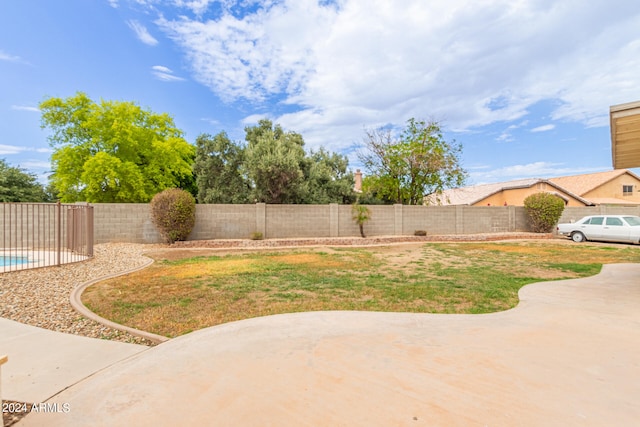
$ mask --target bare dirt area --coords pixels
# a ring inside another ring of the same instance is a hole
[[[426,242],[471,242],[526,241],[537,242],[543,240],[572,242],[566,239],[554,239],[552,234],[540,234],[524,233],[494,233],[470,235],[399,236],[385,236],[366,238],[345,237],[341,238],[308,238],[286,239],[248,240],[212,240],[180,241],[168,246],[154,245],[154,249],[144,253],[155,259],[171,261],[194,257],[237,255],[259,251],[264,252],[289,251],[293,249],[302,247],[307,251],[311,250],[332,251],[336,248],[345,247],[353,248],[362,247],[372,248],[377,246],[379,251],[393,256],[400,254],[416,254],[415,248],[422,248]]]

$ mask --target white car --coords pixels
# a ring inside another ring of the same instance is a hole
[[[618,242],[640,243],[640,217],[629,215],[596,215],[592,216],[587,216],[574,223],[565,223],[557,225],[557,230],[559,234],[568,236],[575,242],[582,242],[586,240],[592,240]]]

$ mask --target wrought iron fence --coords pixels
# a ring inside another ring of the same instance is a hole
[[[62,204],[58,202],[54,204],[48,203],[0,203],[0,272],[4,272],[50,266],[54,266],[87,260],[93,257],[93,207],[87,204]]]

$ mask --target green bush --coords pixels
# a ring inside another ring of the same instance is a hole
[[[169,243],[186,239],[193,229],[195,222],[195,198],[188,192],[180,189],[175,188],[162,191],[154,196],[150,204],[152,220],[162,237]]]
[[[253,232],[250,237],[252,241],[253,240],[262,240],[264,239],[263,234],[264,233],[258,232]]]
[[[524,206],[530,219],[533,231],[537,233],[548,233],[553,231],[561,216],[565,206],[564,200],[557,196],[550,193],[539,192],[528,196],[524,201]]]

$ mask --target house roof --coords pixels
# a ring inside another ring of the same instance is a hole
[[[434,194],[427,196],[426,200],[432,204],[455,205],[473,205],[494,194],[507,190],[521,188],[528,188],[538,183],[545,183],[559,190],[558,195],[563,198],[562,193],[566,194],[578,200],[586,205],[601,204],[628,204],[628,201],[612,198],[593,198],[585,199],[583,196],[592,190],[624,174],[628,174],[640,181],[640,177],[625,169],[589,174],[559,177],[546,179],[538,178],[533,178],[473,186],[452,189],[446,190],[440,194]]]
[[[622,199],[618,198],[591,198],[590,196],[589,201],[596,205],[629,205],[627,206],[634,205],[640,205],[640,203],[635,202]]]
[[[428,201],[433,204],[452,205],[472,205],[492,195],[506,190],[522,188],[528,188],[538,183],[546,183],[562,192],[575,198],[586,204],[591,204],[588,201],[548,180],[539,178],[530,178],[528,179],[516,180],[504,182],[465,187],[446,190],[440,194],[433,194],[426,197]],[[557,194],[563,198],[561,194]]]
[[[625,169],[619,169],[605,172],[579,175],[550,178],[549,181],[571,192],[582,196],[596,188],[624,174],[629,174],[639,180],[639,178],[629,171]]]

